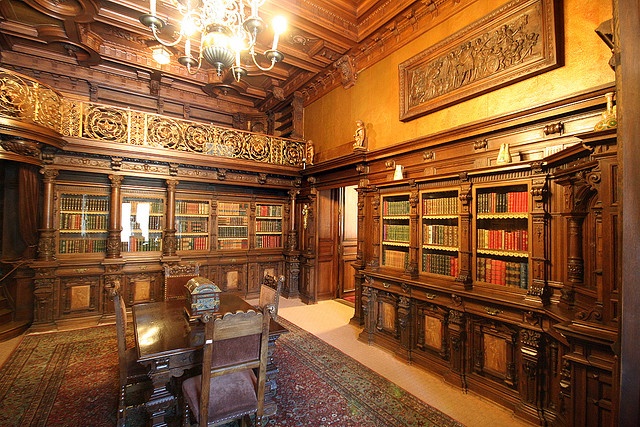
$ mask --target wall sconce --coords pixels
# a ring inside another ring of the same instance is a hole
[[[394,177],[393,175],[393,180],[400,180],[404,179],[404,168],[402,165],[398,164],[395,166]]]
[[[159,45],[152,48],[152,56],[155,61],[159,64],[161,65],[165,65],[169,63],[171,58],[171,52],[170,52],[163,46]]]

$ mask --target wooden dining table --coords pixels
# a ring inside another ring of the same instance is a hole
[[[150,415],[153,426],[167,426],[165,416],[176,409],[176,399],[177,379],[200,367],[202,362],[202,348],[204,341],[204,324],[198,320],[190,320],[185,313],[185,300],[171,300],[167,301],[137,304],[132,307],[135,343],[138,361],[149,368],[149,375],[153,383],[153,392],[145,405]],[[271,318],[269,336],[269,352],[267,370],[267,381],[265,393],[265,416],[275,415],[276,405],[274,399],[277,389],[276,385],[277,367],[273,355],[275,343],[279,336],[288,330]],[[220,297],[220,307],[218,312],[221,316],[229,312],[246,311],[254,307],[237,295],[222,293]]]

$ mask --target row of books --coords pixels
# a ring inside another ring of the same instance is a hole
[[[477,271],[476,280],[499,285],[517,287],[527,290],[528,284],[528,262],[512,262],[482,257],[478,257],[477,262]]]
[[[384,200],[383,203],[383,210],[382,214],[386,216],[387,215],[409,215],[410,209],[409,200],[394,201]]]
[[[408,252],[388,249],[384,249],[382,252],[382,265],[397,268],[405,268],[408,263]]]
[[[440,245],[452,247],[457,247],[459,242],[458,235],[458,226],[443,225],[435,224],[423,224],[423,244],[427,244]]]
[[[267,217],[282,217],[282,205],[256,205],[256,216]]]
[[[245,216],[247,215],[248,203],[240,203],[222,202],[218,202],[217,207],[217,214],[227,216],[241,216],[239,215]]]
[[[383,241],[388,241],[409,242],[410,230],[409,225],[395,224],[383,224]]]
[[[126,252],[136,252],[157,251],[161,251],[162,247],[162,240],[160,239],[147,240],[139,237],[131,236],[128,242],[121,242],[121,251]]]
[[[208,243],[208,237],[177,237],[177,250],[209,250]]]
[[[422,205],[422,215],[453,215],[458,214],[458,197],[452,197],[430,198],[423,198]]]
[[[157,216],[148,217],[147,221],[147,225],[150,230],[158,230],[158,231],[163,229],[164,222],[163,217]],[[140,223],[136,221],[136,216],[131,215],[130,228],[136,230],[142,229]]]
[[[108,198],[104,197],[82,195],[72,196],[64,195],[61,199],[61,210],[66,211],[78,211],[109,212],[109,202]]]
[[[176,202],[176,208],[175,210],[176,214],[199,215],[209,215],[209,204],[205,202],[178,201]]]
[[[256,232],[282,232],[282,222],[279,220],[256,220]]]
[[[493,229],[489,230],[485,229],[478,229],[478,236],[477,247],[480,249],[488,249],[514,251],[528,251],[528,230],[511,230]]]
[[[221,216],[219,215],[217,219],[219,226],[246,226],[248,223],[248,216]]]
[[[203,233],[208,232],[208,220],[187,220],[185,221],[176,221],[176,231],[180,233]]]
[[[524,191],[514,191],[516,192],[496,193],[477,193],[477,213],[509,213],[528,212],[528,192]]]
[[[256,243],[256,248],[277,248],[282,247],[282,240],[280,235],[263,235],[261,236],[256,236],[255,245]]]
[[[131,213],[135,215],[138,211],[138,205],[149,205],[149,214],[163,214],[165,206],[163,202],[159,201],[154,202],[146,200],[142,201],[127,199],[123,205],[128,202],[131,206]]]
[[[459,267],[459,261],[457,256],[423,252],[422,261],[422,272],[444,275],[454,277],[458,277]]]
[[[248,249],[248,239],[229,239],[225,240],[218,240],[218,250],[231,250],[236,249],[243,250]]]
[[[108,216],[104,214],[80,214],[60,213],[60,229],[67,230],[106,230],[108,227]]]
[[[59,245],[60,245],[60,254],[79,253],[92,253],[105,252],[106,250],[107,243],[106,239],[60,239]]]
[[[248,237],[248,231],[247,227],[226,226],[218,228],[218,238],[244,238]]]

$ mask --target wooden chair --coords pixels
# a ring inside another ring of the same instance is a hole
[[[134,347],[127,348],[127,314],[125,301],[121,294],[120,282],[115,280],[110,283],[109,291],[113,301],[115,314],[119,363],[119,401],[117,417],[118,422],[118,426],[124,426],[127,409],[141,405],[146,401],[146,397],[149,396],[153,388],[148,372],[148,368],[137,362],[137,355]]]
[[[172,265],[164,265],[165,276],[164,285],[164,300],[185,299],[185,284],[194,277],[199,276],[199,264],[176,264]]]
[[[266,274],[260,287],[259,307],[266,308],[273,319],[277,321],[279,300],[285,278],[282,274],[276,281],[274,276]]]
[[[205,341],[203,353],[202,374],[185,380],[182,384],[184,407],[184,426],[190,425],[192,415],[198,426],[216,426],[235,420],[241,419],[241,425],[246,426],[250,414],[255,414],[255,426],[262,426],[266,373],[269,326],[270,317],[260,311],[249,310],[245,312],[228,313],[223,316],[208,320],[212,316],[207,314],[202,317],[205,324]]]

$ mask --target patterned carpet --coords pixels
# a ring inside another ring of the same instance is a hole
[[[0,426],[74,426],[98,427],[115,425],[117,398],[117,354],[114,326],[101,326],[82,330],[26,336],[0,371]],[[281,323],[291,331],[277,341],[275,356],[280,370],[278,377],[278,414],[267,422],[269,426],[358,427],[461,426],[461,424],[429,406],[326,343],[281,318]]]

